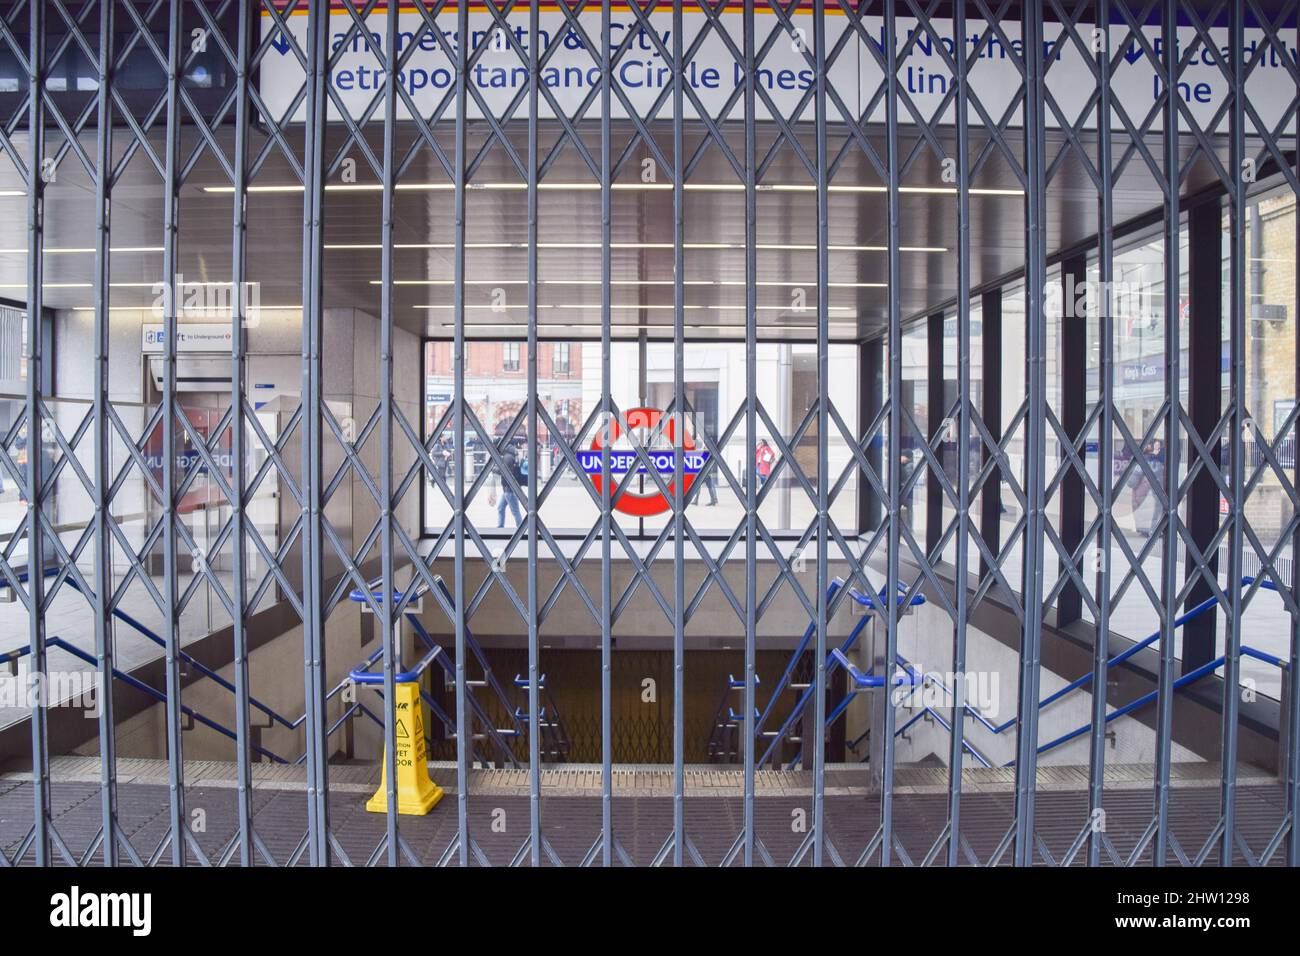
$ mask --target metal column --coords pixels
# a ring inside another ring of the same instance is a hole
[[[1081,359],[1087,355],[1087,316],[1078,312],[1078,300],[1087,283],[1087,259],[1080,254],[1062,263],[1060,273],[1063,308],[1057,346],[1061,396],[1061,423],[1065,441],[1082,448],[1086,421],[1086,362]],[[1085,538],[1084,487],[1082,475],[1071,467],[1065,471],[1061,479],[1059,531],[1063,550],[1072,555],[1079,553]],[[1057,597],[1057,627],[1063,627],[1082,618],[1083,599],[1078,585],[1071,579],[1064,584]],[[1076,574],[1082,574],[1084,561],[1072,562]],[[1061,456],[1065,460],[1070,453],[1069,447],[1062,447]],[[1068,572],[1062,567],[1061,574],[1065,578]]]
[[[1221,393],[1222,369],[1223,233],[1221,204],[1214,200],[1193,207],[1188,213],[1189,253],[1188,425],[1210,451],[1213,464],[1222,468],[1221,443],[1216,429],[1223,413]],[[1192,479],[1186,497],[1187,528],[1193,543],[1204,554],[1206,567],[1212,576],[1218,578],[1219,490],[1209,469],[1204,469]],[[1181,674],[1187,674],[1215,658],[1219,611],[1217,606],[1183,625]],[[1189,550],[1185,560],[1185,580],[1193,585],[1183,605],[1186,611],[1214,596],[1210,586],[1201,579],[1196,558]]]

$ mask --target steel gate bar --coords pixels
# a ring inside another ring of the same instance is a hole
[[[1229,302],[1231,382],[1230,483],[1232,511],[1228,560],[1229,604],[1222,675],[1223,683],[1221,755],[1221,807],[1223,826],[1220,848],[1220,866],[1232,866],[1235,847],[1238,734],[1242,599],[1244,496],[1244,431],[1251,419],[1245,405],[1245,360],[1246,312],[1244,217],[1247,197],[1243,166],[1245,155],[1245,122],[1244,3],[1232,3],[1229,15],[1232,81],[1230,120],[1229,170],[1233,180],[1228,190],[1229,220]],[[1171,392],[1170,401],[1178,401],[1178,391]]]
[[[898,43],[896,17],[896,0],[884,0],[887,200],[888,216],[888,357],[889,365],[887,490],[889,521],[886,562],[885,603],[886,640],[884,656],[887,670],[897,656],[899,613],[897,600],[901,543],[900,488],[902,361],[902,325],[899,292],[901,287],[898,128]],[[890,866],[893,849],[893,794],[896,715],[892,707],[884,707],[882,766],[871,772],[881,785],[880,866]]]
[[[1177,532],[1179,494],[1180,362],[1177,352],[1179,340],[1179,317],[1177,293],[1180,282],[1179,266],[1180,164],[1178,146],[1178,105],[1177,0],[1164,0],[1162,15],[1162,60],[1165,89],[1163,142],[1166,183],[1164,254],[1165,272],[1165,383],[1167,408],[1164,474],[1165,488],[1164,543],[1161,561],[1161,631],[1157,696],[1156,815],[1153,848],[1156,866],[1165,866],[1169,844],[1168,808],[1173,710],[1175,596],[1178,592]]]
[[[94,421],[95,563],[94,624],[98,678],[102,688],[112,688],[114,661],[113,626],[108,607],[112,588],[112,548],[110,503],[112,486],[108,404],[110,335],[109,312],[112,167],[113,146],[111,94],[114,21],[113,0],[99,0],[99,24],[96,163],[96,233],[94,347]],[[110,867],[118,864],[118,839],[124,839],[117,822],[116,750],[113,694],[102,693],[98,723],[100,759],[100,795],[103,866]]]
[[[1035,810],[1043,582],[1044,499],[1046,390],[1046,337],[1044,299],[1046,285],[1044,181],[1045,126],[1042,112],[1043,92],[1043,10],[1036,4],[1023,5],[1023,21],[1025,97],[1024,102],[1025,167],[1028,183],[1026,194],[1026,383],[1029,405],[1026,421],[1025,490],[1029,505],[1023,557],[1022,600],[1025,611],[1023,638],[1020,654],[1016,774],[1016,810],[1014,860],[1018,866],[1029,866],[1034,860],[1034,814]]]
[[[1099,564],[1095,566],[1098,613],[1093,648],[1093,692],[1090,710],[1092,724],[1089,735],[1089,813],[1088,866],[1100,865],[1100,852],[1106,840],[1104,825],[1104,787],[1107,702],[1108,673],[1111,606],[1111,579],[1114,485],[1114,352],[1115,302],[1111,291],[1114,272],[1114,257],[1111,137],[1111,78],[1114,67],[1109,38],[1110,0],[1096,0],[1096,28],[1105,31],[1105,45],[1098,55],[1100,70],[1100,86],[1097,104],[1097,164],[1102,182],[1098,195],[1098,276],[1101,293],[1096,298],[1103,310],[1099,317],[1099,400],[1101,404],[1098,462],[1098,481],[1102,496],[1098,548]]]
[[[1278,755],[1285,762],[1285,804],[1288,829],[1286,840],[1286,864],[1292,867],[1300,867],[1300,614],[1292,613],[1291,620],[1287,697],[1286,705],[1279,710],[1279,720],[1286,720],[1287,753]],[[1300,543],[1300,525],[1292,535],[1292,595],[1300,595]],[[1297,322],[1293,339],[1296,358],[1293,368],[1294,381],[1300,390],[1300,322]],[[1300,454],[1293,463],[1293,487],[1300,487]],[[1300,250],[1300,214],[1296,215],[1294,237],[1296,248]],[[1294,290],[1296,313],[1300,317],[1300,282]],[[1300,189],[1292,182],[1293,197],[1300,211]],[[1300,5],[1295,11],[1296,34],[1300,37]],[[1300,425],[1293,425],[1293,440],[1300,445]],[[1300,69],[1295,73],[1296,95],[1300,99]],[[1295,177],[1300,182],[1300,151],[1297,151]]]
[[[1094,540],[1102,520],[1101,511],[1090,523],[1086,517],[1086,504],[1096,505],[1101,495],[1098,484],[1109,480],[1103,471],[1094,483],[1089,470],[1089,433],[1102,416],[1102,405],[1088,406],[1087,360],[1072,359],[1077,368],[1063,377],[1061,414],[1048,410],[1048,424],[1055,436],[1057,465],[1048,478],[1048,507],[1056,493],[1060,512],[1058,532],[1049,518],[1045,527],[1058,559],[1058,577],[1045,598],[1045,607],[1057,603],[1057,628],[1082,620],[1085,611],[1091,615],[1094,626],[1102,614],[1095,595],[1101,550]],[[1095,63],[1098,51],[1105,57],[1110,43],[1093,30],[1096,41],[1089,47],[1081,42],[1075,21],[1069,20],[1057,4],[1053,5],[1094,78],[1096,89],[1075,123],[1063,116],[1059,105],[1049,94],[1048,103],[1068,137],[1068,144],[1056,154],[1047,171],[1048,188],[1072,149],[1076,150],[1095,191],[1101,193],[1101,176],[1091,162],[1078,133],[1095,110],[1105,67]],[[1076,315],[1073,304],[1061,309],[1060,334],[1053,355],[1062,363],[1071,362],[1071,356],[1087,355],[1090,312]],[[1087,251],[1079,250],[1061,261],[1056,288],[1072,302],[1088,284]],[[1089,815],[1055,865],[1069,865],[1084,846],[1096,821]],[[1042,856],[1053,859],[1044,839],[1036,837]],[[1085,561],[1086,553],[1092,553],[1092,582],[1088,581]],[[1104,374],[1105,357],[1098,357],[1098,377]],[[1062,60],[1053,49],[1048,68]],[[1096,733],[1096,722],[1081,729]],[[1107,321],[1104,313],[1098,322]]]
[[[827,88],[825,42],[825,0],[813,0],[814,29],[815,103],[817,241],[817,377],[818,385],[817,440],[817,552],[816,557],[817,629],[815,645],[814,714],[815,746],[813,752],[813,780],[814,818],[813,865],[822,867],[825,839],[824,791],[825,787],[826,665],[829,615],[827,552],[828,524],[828,457],[829,399],[828,366],[829,228],[827,130]],[[802,747],[806,755],[809,742],[805,741]]]
[[[468,761],[473,739],[467,702],[465,587],[465,451],[464,447],[465,429],[464,389],[465,385],[465,242],[467,120],[468,97],[467,86],[469,21],[467,3],[457,2],[457,13],[455,133],[454,162],[455,169],[453,281],[453,380],[455,485],[453,491],[453,503],[455,534],[453,598],[456,682],[458,853],[461,866],[468,866],[470,845],[468,829]]]
[[[1294,601],[1294,579],[1289,589],[1275,562],[1288,535],[1295,551],[1300,527],[1294,516],[1267,556],[1244,511],[1244,502],[1268,468],[1274,470],[1295,509],[1295,490],[1277,461],[1279,447],[1295,424],[1294,413],[1279,427],[1271,444],[1245,406],[1245,351],[1247,323],[1247,296],[1260,294],[1246,289],[1245,262],[1250,253],[1245,246],[1245,218],[1249,200],[1247,165],[1255,160],[1245,158],[1245,118],[1248,113],[1263,144],[1261,158],[1271,155],[1295,196],[1300,192],[1300,185],[1268,129],[1245,94],[1251,71],[1271,48],[1298,85],[1300,80],[1291,50],[1276,37],[1284,18],[1296,9],[1292,3],[1274,25],[1255,3],[1249,4],[1253,17],[1266,34],[1265,43],[1257,45],[1248,62],[1244,55],[1244,10],[1234,10],[1231,30],[1235,47],[1230,72],[1219,66],[1234,90],[1230,120],[1230,159],[1228,172],[1218,171],[1229,199],[1231,295],[1230,299],[1232,408],[1219,427],[1229,422],[1230,470],[1228,497],[1243,506],[1235,509],[1229,527],[1229,564],[1241,572],[1247,537],[1262,568],[1245,594],[1233,588],[1224,657],[1224,705],[1221,788],[1222,815],[1213,835],[1197,856],[1197,863],[1208,855],[1213,843],[1220,843],[1220,865],[1230,865],[1238,847],[1248,864],[1267,863],[1284,835],[1294,837],[1295,818],[1291,792],[1287,793],[1288,813],[1257,861],[1235,826],[1238,716],[1237,680],[1229,680],[1229,671],[1240,667],[1240,615],[1261,584],[1276,589],[1291,617],[1293,654],[1300,617]],[[1294,720],[1295,663],[1291,665],[1291,685],[1283,684],[1279,711],[1279,740],[1286,739]],[[1254,447],[1263,460],[1246,480],[1245,441],[1248,428],[1254,433]],[[1296,739],[1292,732],[1286,754],[1278,754],[1293,782]],[[1295,120],[1295,99],[1275,129],[1280,133]],[[1261,243],[1262,224],[1257,217],[1251,226],[1252,238]],[[1191,14],[1201,39],[1209,46],[1202,27]]]
[[[528,840],[531,866],[541,866],[541,822],[540,817],[541,773],[538,608],[537,486],[541,447],[538,438],[537,392],[538,388],[538,117],[539,99],[538,46],[540,41],[538,4],[529,3],[527,157],[527,278],[527,369],[526,436],[529,465],[527,480],[528,506],[527,522],[528,548],[527,587],[528,723],[530,831]]]
[[[755,74],[755,0],[744,0],[743,22],[745,74],[744,95],[745,157],[745,370],[746,392],[745,406],[746,430],[744,467],[746,562],[743,736],[744,781],[743,786],[744,866],[753,867],[756,836],[755,821],[755,777],[756,649],[758,618],[756,569],[757,559],[757,484],[755,470],[758,424],[756,406],[757,374],[757,165]]]
[[[182,748],[180,663],[179,659],[180,625],[178,609],[178,559],[175,458],[177,402],[176,393],[176,339],[178,319],[177,297],[179,192],[181,183],[179,160],[181,129],[180,102],[182,25],[182,3],[170,4],[168,28],[163,277],[165,293],[164,306],[164,367],[161,405],[162,450],[164,615],[166,622],[166,726],[169,768],[170,845],[173,866],[185,866],[187,859],[184,797],[184,769]]]
[[[684,98],[683,19],[682,0],[672,0],[672,111],[673,150],[672,161],[673,189],[673,281],[674,285],[673,376],[674,385],[672,446],[674,453],[673,486],[672,490],[674,577],[673,657],[674,661],[673,722],[674,784],[673,866],[680,868],[683,864],[686,839],[684,813],[685,705],[684,701],[685,625],[683,455],[686,425],[684,375],[684,224],[685,209],[684,188]]]
[[[77,23],[62,6],[54,6],[69,24],[69,32],[51,52],[44,18],[51,4],[27,4],[26,54],[11,30],[23,13],[17,3],[12,14],[0,18],[0,31],[27,86],[27,95],[0,131],[0,142],[22,184],[26,208],[25,283],[26,306],[21,306],[23,378],[23,411],[7,429],[8,446],[0,449],[4,464],[19,493],[24,515],[13,528],[0,559],[5,585],[27,612],[28,646],[7,656],[28,656],[29,739],[31,743],[33,824],[17,842],[12,860],[0,849],[0,867],[20,865],[30,849],[38,865],[51,865],[51,843],[69,866],[89,862],[107,833],[111,841],[117,831],[104,823],[80,858],[75,860],[56,829],[52,810],[48,721],[51,685],[46,650],[53,638],[47,637],[45,615],[65,578],[92,603],[92,614],[100,608],[103,589],[96,584],[94,594],[75,564],[89,538],[89,525],[70,555],[59,540],[59,531],[53,519],[58,477],[67,466],[94,503],[108,482],[88,477],[76,461],[74,447],[95,422],[95,403],[71,439],[65,439],[45,401],[54,395],[41,393],[55,354],[53,338],[46,335],[43,298],[46,176],[53,183],[61,157],[74,148],[83,168],[93,178],[96,196],[101,195],[101,163],[92,164],[82,149],[72,144],[101,104],[99,95],[83,109],[71,129],[47,95],[46,80],[76,36],[82,53],[98,71],[102,56],[90,48]],[[101,752],[100,777],[111,785],[100,792],[102,821],[113,820],[115,790]],[[47,114],[64,132],[63,142],[45,157]],[[9,139],[25,114],[27,119],[27,163]],[[60,561],[53,586],[46,587],[47,555]],[[25,559],[6,561],[24,539],[28,550]],[[13,454],[24,441],[28,460],[20,465]],[[45,469],[45,446],[49,444],[52,468]],[[99,550],[99,526],[95,525],[95,555]],[[98,251],[102,236],[97,231],[94,251]],[[63,460],[52,462],[57,451],[63,451]],[[105,856],[117,853],[112,843]],[[96,155],[101,151],[97,129]],[[98,657],[86,661],[98,667]],[[78,19],[87,19],[87,6]]]
[[[1292,867],[1300,867],[1300,614],[1292,613],[1291,620],[1287,697],[1286,705],[1279,710],[1279,720],[1286,720],[1287,753],[1278,755],[1285,762],[1285,804],[1288,829],[1286,840],[1286,864]],[[1292,535],[1292,594],[1300,597],[1300,543],[1300,525]],[[1300,322],[1297,322],[1293,339],[1296,358],[1293,367],[1294,382],[1300,390]],[[1300,454],[1293,463],[1292,487],[1300,487]],[[1294,237],[1296,248],[1300,250],[1300,212],[1296,217]],[[1300,317],[1300,282],[1294,290],[1296,313]],[[1300,211],[1300,189],[1292,182],[1293,197]],[[1300,37],[1300,5],[1295,11],[1296,34]],[[1300,424],[1293,426],[1293,440],[1300,445]],[[1296,95],[1300,99],[1300,69],[1295,73]],[[1300,151],[1298,151],[1294,175],[1300,181]],[[1299,65],[1292,56],[1293,65]]]
[[[245,561],[248,532],[245,511],[248,499],[245,463],[249,453],[245,421],[247,350],[244,292],[247,263],[247,230],[249,102],[249,61],[253,27],[250,4],[239,3],[234,151],[234,195],[232,201],[231,354],[231,426],[232,484],[236,496],[232,503],[232,598],[237,611],[232,620],[236,737],[238,839],[241,866],[253,865],[253,825],[250,720],[250,684],[247,616],[249,612]]]
[[[27,265],[27,377],[26,400],[27,442],[27,529],[30,669],[43,680],[47,674],[43,563],[44,552],[41,513],[44,496],[42,465],[43,426],[41,409],[45,343],[43,319],[44,177],[45,24],[44,3],[29,0],[28,93],[28,131],[27,208],[28,222]],[[48,759],[47,701],[42,694],[31,711],[31,733],[34,812],[32,845],[37,866],[50,865],[50,781]]]
[[[611,0],[601,0],[601,76],[600,101],[601,276],[601,355],[602,359],[600,407],[602,492],[600,506],[601,564],[601,658],[602,866],[608,868],[613,865],[614,836],[612,814],[612,610],[611,528],[613,491],[609,447],[612,443],[611,413],[612,307],[611,291],[612,193],[611,165],[612,159],[611,97],[612,77],[611,48]]]
[[[323,335],[323,215],[326,156],[328,47],[330,8],[329,0],[311,0],[308,9],[307,88],[304,195],[302,362],[302,506],[304,683],[306,735],[308,822],[307,849],[311,866],[326,866],[329,861],[329,835],[323,675],[324,634],[323,523],[322,339]]]
[[[971,327],[970,308],[970,222],[969,183],[968,76],[965,2],[958,2],[953,6],[954,55],[957,69],[956,126],[957,143],[958,253],[957,322],[958,330],[958,406],[957,519],[959,523],[956,547],[955,589],[955,624],[952,665],[958,697],[952,702],[949,760],[947,866],[959,865],[960,815],[965,706],[968,593],[970,481],[971,389],[970,354]]]
[[[394,314],[393,289],[393,234],[395,215],[394,193],[397,170],[395,135],[398,75],[398,25],[401,6],[390,2],[385,5],[386,25],[383,137],[381,247],[380,361],[379,379],[380,403],[380,489],[383,500],[380,506],[381,606],[383,617],[380,638],[383,642],[384,744],[383,759],[386,784],[385,841],[388,867],[399,866],[398,790],[396,776],[396,660],[401,618],[396,614],[396,584],[393,554],[393,397],[393,336]],[[415,770],[422,776],[428,771],[422,765]],[[413,739],[411,753],[419,753]],[[417,721],[410,730],[414,735]]]

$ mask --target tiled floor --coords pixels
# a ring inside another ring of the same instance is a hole
[[[611,811],[619,844],[637,866],[649,864],[673,830],[672,773],[661,767],[628,767],[619,769]],[[597,768],[563,768],[544,772],[541,805],[543,835],[558,860],[565,865],[579,864],[598,836],[601,817],[600,780]],[[529,802],[520,772],[475,771],[466,801],[470,836],[488,864],[510,863],[528,832]],[[689,841],[705,865],[718,865],[744,826],[737,773],[694,767],[688,774],[684,813]],[[855,863],[871,842],[879,824],[880,801],[859,769],[830,768],[825,799],[827,862]],[[307,827],[300,768],[257,767],[253,826],[277,864],[291,860]],[[122,760],[118,769],[119,820],[136,853],[147,860],[168,833],[168,804],[164,762]],[[948,816],[945,782],[922,768],[900,768],[894,806],[897,859],[921,862],[942,832]],[[755,798],[756,832],[774,863],[784,864],[796,853],[806,833],[798,825],[811,817],[811,781],[799,771],[761,777]],[[331,767],[331,830],[350,862],[365,863],[383,838],[385,818],[363,808],[375,784],[373,767]],[[98,833],[101,814],[95,759],[57,761],[53,789],[53,824],[75,858],[83,855]],[[218,859],[237,833],[236,798],[231,765],[199,762],[187,766],[186,814],[202,809],[204,828],[194,838],[209,859]],[[1011,824],[1015,798],[1009,781],[976,772],[962,800],[961,848],[965,858],[988,862]],[[1060,860],[1087,822],[1087,796],[1058,768],[1045,768],[1036,799],[1040,860]],[[1105,831],[1120,858],[1128,855],[1153,817],[1148,768],[1115,768],[1108,776]],[[1171,829],[1184,854],[1194,856],[1212,832],[1219,814],[1219,792],[1201,765],[1176,781],[1170,799]],[[412,857],[425,864],[436,864],[457,834],[457,798],[454,767],[436,764],[432,772],[448,793],[427,817],[400,817],[400,834]],[[1238,789],[1239,833],[1254,856],[1271,840],[1285,814],[1282,788],[1268,778],[1247,778]],[[0,849],[12,858],[31,827],[31,782],[19,773],[0,777]],[[1150,862],[1150,849],[1137,862]]]

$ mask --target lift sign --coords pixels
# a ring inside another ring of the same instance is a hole
[[[652,480],[648,481],[653,490],[648,493],[635,491],[629,484],[613,504],[615,510],[635,517],[648,517],[671,511],[677,460],[680,454],[683,479],[682,495],[686,495],[710,456],[707,451],[696,451],[689,433],[684,431],[681,449],[643,449],[643,455],[657,473],[663,476],[669,493],[666,497]],[[615,449],[611,446],[627,431],[649,432],[659,426],[663,414],[659,409],[638,408],[627,411],[620,419],[614,417],[605,431],[610,439],[609,463],[613,492],[629,472],[645,474],[647,469],[635,450]],[[591,476],[595,487],[603,496],[612,492],[603,489],[602,462],[602,435],[599,429],[592,441],[591,450],[578,451],[578,460],[584,471]],[[661,432],[675,446],[676,416],[671,416]]]

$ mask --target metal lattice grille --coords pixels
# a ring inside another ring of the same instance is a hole
[[[29,708],[32,821],[0,863],[420,863],[396,805],[394,700],[405,638],[430,663],[431,757],[455,762],[437,863],[615,864],[630,861],[614,799],[618,764],[664,762],[673,800],[636,834],[653,864],[1300,863],[1300,628],[1295,399],[1266,408],[1246,351],[1287,321],[1263,293],[1261,195],[1296,201],[1297,3],[1180,0],[640,2],[482,3],[362,0],[26,0],[0,13],[0,162],[26,237],[11,298],[25,335],[0,322],[0,399],[0,473],[19,504],[0,546],[0,579],[26,614],[25,645],[0,648],[0,661],[45,676],[66,656],[110,689],[138,663],[119,659],[124,633],[159,639],[158,687],[130,685],[163,713],[167,827],[146,845],[124,828],[114,695],[104,695],[94,722],[101,779],[96,832],[70,840],[59,831],[49,701]],[[338,831],[340,747],[368,717],[378,730],[390,800],[379,843],[359,849]],[[852,687],[925,686],[996,665],[1015,688],[1005,722],[968,705],[886,706],[854,741]],[[217,846],[192,832],[184,748],[195,725],[226,735],[235,767],[231,834]],[[547,834],[543,768],[566,759],[600,768],[594,841],[568,859]],[[1150,328],[1160,359],[1120,354],[1131,333],[1109,304],[1133,235],[1147,239],[1164,289]],[[618,468],[610,422],[629,421],[614,358],[623,342],[671,348],[654,393],[666,398]],[[1247,839],[1237,784],[1257,771],[1246,662],[1267,664],[1281,683],[1266,730],[1282,792],[1275,821],[1251,799]],[[301,718],[285,718],[254,683],[261,622],[301,635]],[[1150,819],[1125,786],[1123,829],[1100,826],[1122,773],[1107,743],[1132,712],[1149,728]],[[744,343],[733,394],[704,428],[689,371],[702,341]],[[337,621],[372,614],[382,678],[355,700],[335,657]],[[711,759],[738,765],[737,834],[693,814],[687,779]],[[255,806],[261,762],[301,765],[306,812],[287,838]],[[467,388],[471,344],[502,339],[523,390],[487,414]],[[801,408],[764,401],[760,345],[781,340],[811,345]],[[498,839],[474,783],[486,766],[527,775],[526,825]],[[1207,827],[1170,811],[1187,739],[1214,738]],[[564,340],[563,375],[589,356],[600,364],[564,421],[541,392],[538,355]],[[1085,635],[1086,725],[1072,730],[1048,708],[1067,681],[1060,634]],[[434,402],[406,388],[415,348],[431,340],[450,345],[450,391]],[[797,770],[809,787],[797,840],[763,813],[763,793]],[[120,372],[117,314],[158,293],[139,366]],[[840,801],[830,824],[826,779],[870,749],[873,785],[830,795],[864,801],[860,829]],[[1087,799],[1041,801],[1057,744],[1086,741],[1075,780]],[[368,352],[339,337],[354,281],[373,296],[377,331]],[[1052,289],[1076,281],[1101,288],[1106,306],[1073,324],[1051,312]],[[911,817],[898,788],[923,771],[944,780],[943,812]],[[1011,777],[1013,799],[963,814],[974,770]],[[832,345],[857,350],[857,407],[833,399]],[[470,511],[509,493],[522,510],[513,530],[479,527]],[[722,489],[738,504],[732,526],[701,530],[703,497]],[[857,669],[855,615],[867,616],[883,676]],[[640,494],[663,498],[665,516],[629,531],[623,508]],[[942,730],[935,766],[903,766],[898,748]],[[1001,665],[975,662],[975,642],[998,627],[1013,637]],[[1254,646],[1250,613],[1275,600],[1271,652]],[[88,623],[85,646],[54,633],[69,601]],[[793,660],[770,632],[794,618],[810,624]],[[292,360],[271,404],[261,399],[269,355]],[[1132,380],[1161,393],[1137,416],[1118,392]],[[1116,516],[1141,484],[1145,526],[1129,532]],[[1129,622],[1150,618],[1157,633],[1117,659]],[[649,692],[619,667],[660,684],[654,714],[622,703]],[[229,290],[200,331],[190,297]],[[228,402],[194,405],[195,383],[220,379]],[[198,355],[192,337],[228,334],[229,356]],[[198,676],[218,685],[228,716],[211,718]],[[514,636],[513,650],[481,652],[476,630]],[[905,657],[937,634],[943,655],[917,668]],[[978,244],[996,235],[1016,249],[1014,269]],[[550,641],[583,654],[547,673]],[[575,531],[562,503],[577,500],[596,517]],[[651,652],[615,650],[624,635],[658,641]],[[358,281],[347,258],[366,254],[379,270]],[[84,402],[65,401],[74,369],[87,379]],[[68,257],[84,256],[86,281],[64,279]],[[726,647],[726,674],[694,654]],[[1297,335],[1279,373],[1296,382]],[[538,435],[558,436],[542,474]],[[811,279],[787,283],[783,256]],[[696,300],[710,283],[736,298]],[[1196,681],[1196,715],[1179,707]],[[143,402],[120,398],[141,377]],[[926,375],[910,373],[923,340]],[[717,252],[717,276],[695,274]]]

